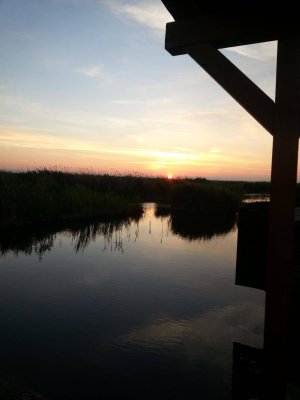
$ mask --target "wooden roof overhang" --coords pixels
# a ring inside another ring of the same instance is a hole
[[[166,49],[173,55],[186,54],[185,46],[207,42],[218,48],[222,48],[238,46],[276,40],[288,34],[300,32],[299,18],[295,7],[284,8],[277,12],[261,11],[260,2],[251,2],[251,9],[244,4],[240,11],[235,5],[234,10],[225,8],[218,8],[217,12],[203,9],[203,3],[196,0],[162,0],[163,3],[173,17],[175,21],[167,24],[166,29]]]
[[[218,49],[277,40],[300,32],[300,25],[297,19],[297,14],[290,13],[276,14],[271,16],[264,13],[244,12],[237,13],[221,12],[214,13],[204,12],[198,1],[192,0],[161,0],[176,21],[167,23],[166,27],[165,48],[172,56],[188,54],[241,105],[270,133],[273,134],[274,108],[274,101],[219,51]]]

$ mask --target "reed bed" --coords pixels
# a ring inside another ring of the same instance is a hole
[[[235,213],[238,209],[244,194],[242,185],[229,182],[216,182],[207,180],[203,178],[193,179],[178,179],[170,180],[160,177],[142,177],[134,175],[116,175],[85,173],[73,173],[62,171],[53,171],[45,169],[23,172],[0,171],[0,227],[69,219],[77,219],[123,215],[133,215],[137,213],[142,213],[142,202],[154,202],[168,204],[172,210],[206,213]]]

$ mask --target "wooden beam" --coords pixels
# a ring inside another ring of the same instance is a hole
[[[298,8],[296,2],[278,2],[270,14],[270,9],[263,7],[261,0],[253,0],[247,3],[243,2],[238,3],[236,2],[207,2],[195,0],[161,0],[164,5],[175,20],[181,20],[191,18],[201,15],[224,15],[240,17],[252,16],[255,21],[257,17],[264,17],[268,22],[268,19],[280,16],[280,19],[283,15],[295,17],[295,23],[298,13]]]
[[[266,289],[265,334],[265,348],[268,354],[272,360],[272,354],[281,352],[281,364],[286,365],[285,355],[287,350],[289,309],[294,263],[294,235],[295,205],[297,174],[298,148],[300,125],[300,34],[284,40],[279,40],[278,45],[276,91],[272,164],[270,213],[269,218],[269,229]],[[279,388],[275,385],[277,378],[274,372],[278,360],[274,360],[275,366],[269,377],[270,384],[266,398],[281,399],[286,397],[279,397]],[[283,386],[280,391],[284,392]]]
[[[187,19],[191,17],[191,16],[195,16],[195,9],[194,7],[195,3],[192,4],[190,0],[184,0],[186,1],[178,0],[162,0],[162,2],[174,19]]]
[[[215,80],[243,107],[272,135],[273,129],[274,105],[273,100],[269,97],[244,74],[230,61],[220,52],[211,45],[206,43],[198,45],[186,47],[186,52]]]
[[[243,16],[213,15],[201,15],[199,17],[167,23],[166,27],[165,48],[173,55],[178,55],[185,54],[187,46],[208,42],[218,48],[230,47],[268,41],[277,40],[280,35],[280,26],[276,17],[269,20],[259,14],[255,19]],[[292,24],[288,29],[299,30],[297,25]]]

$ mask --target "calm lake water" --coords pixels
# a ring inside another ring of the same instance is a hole
[[[52,228],[45,232],[1,238],[0,251],[0,345],[1,357],[0,366],[2,394],[27,392],[40,399],[203,399],[232,399],[233,342],[261,348],[263,343],[264,291],[235,285],[235,273],[237,234],[235,224],[229,222],[189,221],[183,216],[169,217],[164,209],[156,213],[154,205],[148,204],[144,215],[139,221],[126,220],[71,227],[64,229]]]

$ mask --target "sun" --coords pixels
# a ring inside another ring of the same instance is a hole
[[[173,175],[172,174],[168,174],[167,177],[168,180],[172,180],[173,179]]]

